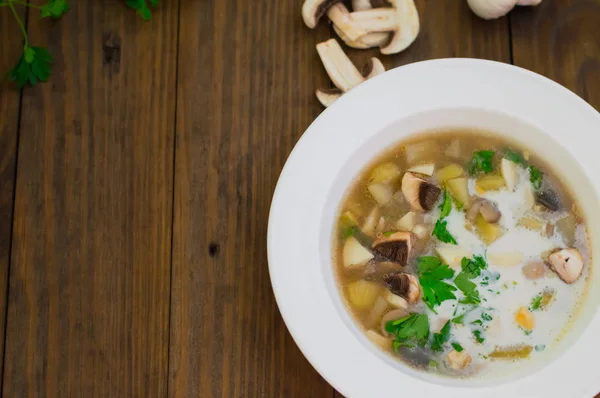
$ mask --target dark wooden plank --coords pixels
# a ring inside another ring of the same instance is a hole
[[[22,49],[23,41],[18,39],[19,27],[11,11],[6,7],[0,9],[0,37],[14,39],[4,40],[0,48],[0,73],[2,77],[0,81],[0,334],[0,359],[4,354],[4,338],[7,304],[8,274],[9,276],[11,234],[13,215],[13,202],[15,190],[15,171],[19,124],[20,92],[14,84],[8,80],[6,73],[11,69],[18,60]],[[3,363],[0,361],[0,380],[2,379],[3,369]],[[20,17],[24,23],[24,12],[19,11]]]
[[[325,23],[314,32],[304,26],[301,17],[301,1],[242,0],[203,1],[183,0],[181,9],[178,102],[171,322],[170,374],[169,395],[175,397],[326,397],[332,395],[332,390],[311,367],[294,344],[279,315],[269,282],[266,249],[267,220],[271,197],[282,166],[293,145],[321,109],[314,96],[315,88],[329,85],[314,46],[330,35]]]
[[[600,110],[600,28],[600,0],[557,0],[546,1],[536,8],[518,8],[511,15],[511,28],[513,44],[513,53],[515,65],[529,69],[544,75],[569,88],[587,101],[598,110]],[[596,398],[600,398],[599,393]]]
[[[600,111],[600,0],[557,0],[546,1],[536,8],[517,8],[511,16],[514,58],[514,64],[529,69],[544,75],[564,85],[588,101],[591,105]]]
[[[72,8],[64,18],[57,22],[41,20],[32,12],[29,30],[31,43],[48,46],[56,58],[51,82],[24,91],[16,194],[3,396],[8,397],[100,397],[165,396],[167,391],[169,303],[177,34],[177,1],[163,2],[151,22],[144,22],[121,2],[71,2]]]

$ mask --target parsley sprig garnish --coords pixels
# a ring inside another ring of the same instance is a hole
[[[532,185],[535,190],[539,190],[541,188],[543,180],[543,172],[535,166],[534,165],[530,165],[528,169],[529,171],[530,177],[530,181]]]
[[[447,264],[443,264],[439,258],[432,256],[424,256],[418,258],[418,264],[417,266],[419,278],[419,282],[423,290],[423,300],[430,309],[435,312],[434,307],[441,304],[444,301],[457,298],[453,293],[457,288],[444,281],[453,277],[455,273]]]
[[[525,160],[522,154],[518,152],[508,148],[504,150],[504,158],[516,164],[522,165],[526,164]]]
[[[471,280],[478,277],[483,269],[487,268],[487,264],[483,257],[479,256],[474,256],[472,260],[465,257],[461,262],[461,271],[454,280],[454,283],[459,290],[461,290],[465,297],[461,302],[461,304],[479,304],[481,301],[479,292],[477,289],[477,285]]]
[[[434,332],[432,342],[430,348],[434,351],[439,352],[443,351],[444,347],[443,347],[445,343],[449,341],[450,337],[450,331],[451,325],[450,321],[447,321],[438,334]]]
[[[468,169],[470,175],[476,175],[479,171],[487,174],[493,171],[493,166],[492,162],[495,152],[491,150],[481,150],[473,153],[473,158],[469,164]]]
[[[389,333],[394,336],[393,345],[394,350],[397,351],[401,347],[413,348],[418,345],[422,347],[426,345],[430,335],[428,316],[424,314],[414,313],[403,318],[387,322],[384,329]]]
[[[457,243],[455,239],[447,229],[447,221],[443,219],[448,216],[452,209],[452,200],[451,196],[448,191],[444,191],[443,198],[442,202],[440,206],[440,217],[436,223],[433,230],[431,235],[435,237],[442,242],[446,243],[450,243],[456,245]]]

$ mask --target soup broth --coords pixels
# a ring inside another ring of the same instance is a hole
[[[555,167],[544,161],[543,157],[491,133],[465,130],[435,131],[400,143],[380,156],[355,179],[340,207],[333,254],[340,291],[353,317],[374,344],[405,363],[424,370],[455,377],[465,377],[519,368],[519,364],[553,347],[571,324],[586,290],[591,256],[584,219],[568,186],[562,183]]]

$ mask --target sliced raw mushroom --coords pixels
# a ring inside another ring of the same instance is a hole
[[[343,36],[352,42],[360,40],[360,38],[367,35],[367,31],[356,24],[347,8],[341,3],[337,3],[329,8],[327,15],[334,25]]]
[[[373,252],[389,260],[397,263],[403,266],[407,264],[409,258],[414,244],[414,235],[410,232],[396,232],[388,236],[381,236],[374,241],[372,247]]]
[[[350,14],[352,20],[357,31],[365,30],[369,33],[378,32],[391,32],[391,39],[380,47],[380,51],[384,54],[392,54],[400,52],[407,48],[416,38],[419,32],[420,27],[418,13],[415,5],[414,0],[390,0],[391,7],[379,8],[354,12]]]
[[[319,101],[326,107],[330,106],[334,102],[346,92],[368,79],[385,72],[385,68],[381,62],[376,58],[371,58],[363,69],[363,73],[359,72],[352,62],[347,56],[339,44],[334,38],[316,45],[317,51],[330,78],[337,88],[335,89],[320,89],[316,90],[316,95]]]
[[[400,272],[403,270],[403,266],[395,262],[385,261],[379,261],[375,259],[371,259],[367,264],[364,270],[363,275],[363,279],[374,282],[383,282],[384,277],[388,274],[396,272]]]
[[[501,213],[493,202],[489,200],[481,198],[478,198],[472,202],[466,214],[468,220],[475,221],[479,213],[485,221],[489,223],[497,223],[501,217]]]
[[[352,40],[344,33],[345,32],[334,23],[334,30],[339,37],[350,47],[360,49],[379,47],[389,41],[389,33],[378,32],[367,34],[355,40]],[[373,7],[370,0],[353,0],[352,5],[353,11],[362,11],[372,9]]]
[[[546,190],[535,194],[535,198],[536,204],[540,205],[544,208],[550,211],[558,211],[561,206],[560,201],[556,193],[550,190]]]
[[[418,279],[413,275],[406,273],[391,273],[383,277],[384,285],[394,294],[404,298],[411,304],[417,303],[420,297],[421,291]]]
[[[391,336],[387,331],[385,327],[387,323],[388,322],[398,320],[403,318],[409,315],[408,311],[400,308],[400,309],[393,310],[384,315],[381,322],[381,330],[383,335],[387,337],[391,337]]]
[[[561,249],[550,254],[548,261],[551,268],[563,281],[569,284],[573,283],[578,279],[582,272],[584,264],[582,255],[577,249],[571,248],[566,249]]]
[[[441,192],[440,188],[430,183],[411,172],[408,172],[403,175],[401,191],[413,210],[423,212],[431,211],[438,199]]]

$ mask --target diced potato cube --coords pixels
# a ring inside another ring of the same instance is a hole
[[[373,236],[375,232],[375,229],[380,218],[380,208],[376,205],[371,211],[365,220],[361,229],[363,233],[369,236]]]
[[[388,302],[382,296],[378,296],[376,300],[370,311],[368,316],[366,319],[365,324],[367,327],[371,327],[375,325],[378,325],[384,313],[388,307]]]
[[[383,183],[376,183],[368,186],[368,190],[378,204],[382,206],[386,205],[391,199],[393,194],[392,188],[388,185]]]
[[[452,163],[446,166],[435,173],[435,177],[439,184],[443,184],[447,181],[460,177],[464,175],[464,169],[460,165]]]
[[[465,177],[461,177],[459,178],[455,178],[447,181],[446,185],[452,197],[454,198],[464,206],[468,205],[470,198],[468,187],[468,179]]]
[[[507,266],[505,267],[515,266],[521,264],[524,258],[523,253],[517,252],[495,253],[489,253],[488,251],[487,258],[489,263],[496,266]]]
[[[499,225],[486,222],[480,215],[476,217],[475,225],[477,233],[481,239],[485,244],[489,245],[499,238],[503,233],[502,229]]]
[[[488,176],[483,176],[477,179],[475,186],[478,193],[482,194],[488,191],[494,191],[502,189],[506,186],[504,178],[500,176],[496,175],[486,175]]]
[[[376,167],[373,171],[371,175],[370,181],[373,183],[383,183],[390,184],[395,182],[401,176],[401,172],[399,166],[394,163],[390,162],[386,162]]]
[[[430,229],[427,225],[421,224],[416,224],[412,231],[419,239],[425,239],[429,237],[431,232],[431,227]]]
[[[501,161],[501,174],[505,181],[506,187],[507,185],[508,190],[513,191],[517,185],[518,179],[517,168],[517,164],[507,159],[503,158]]]
[[[526,208],[530,209],[534,207],[535,201],[535,196],[533,188],[530,184],[524,184],[523,189],[523,202]]]
[[[414,143],[407,144],[404,149],[405,149],[406,159],[408,164],[413,164],[420,160],[423,160],[427,158],[434,159],[439,150],[438,144],[433,140],[426,141],[422,141]]]
[[[518,325],[524,329],[528,331],[532,331],[535,326],[535,320],[533,314],[525,307],[520,307],[515,315],[515,320]]]
[[[555,226],[557,230],[562,236],[567,246],[571,246],[574,244],[576,229],[576,221],[575,217],[571,214],[564,217],[557,221]]]
[[[435,165],[432,163],[427,163],[425,164],[416,165],[412,167],[408,170],[408,171],[425,175],[429,176],[433,175],[435,169]]]
[[[536,231],[540,232],[544,226],[544,222],[536,218],[532,217],[524,217],[518,221],[518,225]]]
[[[468,366],[472,361],[471,357],[466,350],[460,352],[453,350],[447,355],[448,364],[451,368],[455,370],[459,370],[464,368]]]
[[[348,284],[347,287],[348,298],[351,305],[360,310],[365,310],[372,306],[379,295],[382,289],[379,284],[361,279],[355,282]]]
[[[394,294],[386,288],[383,294],[384,299],[391,305],[397,308],[406,309],[408,308],[408,304],[406,300],[404,298]]]
[[[376,345],[385,350],[390,350],[392,347],[392,340],[389,338],[383,336],[374,330],[371,329],[366,332],[366,334],[370,341],[374,343]]]
[[[397,221],[395,225],[398,230],[400,231],[404,231],[408,232],[412,230],[417,222],[417,219],[418,215],[414,212],[410,211],[407,213]]]
[[[445,152],[446,156],[456,158],[460,158],[461,156],[461,152],[460,141],[458,140],[453,140],[447,147]]]
[[[466,257],[469,258],[472,256],[471,252],[462,247],[456,246],[437,246],[435,249],[441,259],[452,268],[460,268],[461,264],[462,258]]]
[[[357,241],[353,236],[347,238],[344,244],[343,251],[343,259],[344,267],[349,268],[360,265],[363,265],[374,257],[372,253],[370,252]]]

